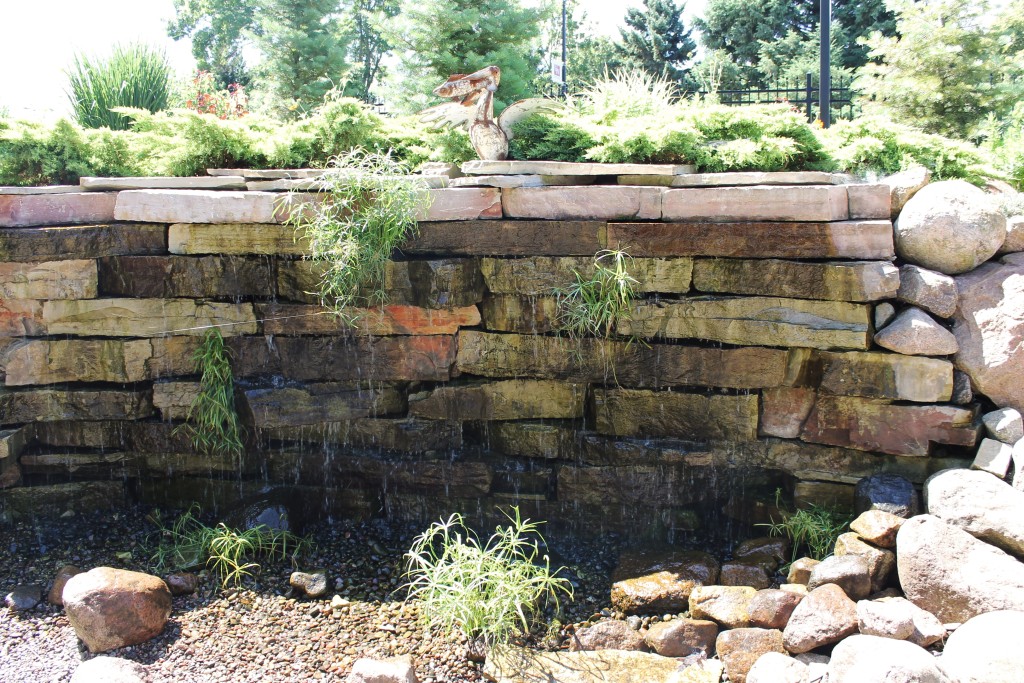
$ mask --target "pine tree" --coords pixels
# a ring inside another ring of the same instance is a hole
[[[168,35],[175,40],[191,38],[193,55],[200,70],[211,72],[221,88],[233,83],[249,84],[250,75],[242,54],[242,49],[255,26],[256,0],[174,0],[175,18],[167,23]]]
[[[400,13],[399,0],[352,0],[351,15],[350,57],[353,67],[353,72],[344,93],[371,103],[376,98],[372,92],[384,73],[383,59],[391,47],[389,42],[382,34],[381,25],[395,18]]]
[[[321,103],[326,93],[333,88],[341,89],[348,72],[346,34],[347,26],[342,23],[337,0],[266,0],[256,19],[262,33],[258,42],[266,58],[262,71],[264,85],[279,105],[294,115],[309,111]]]
[[[674,82],[681,82],[687,71],[687,64],[694,56],[696,44],[691,35],[691,30],[685,27],[682,18],[683,7],[676,7],[674,0],[644,0],[643,8],[629,8],[625,18],[627,28],[621,29],[622,41],[620,51],[626,62],[649,73],[665,77]]]

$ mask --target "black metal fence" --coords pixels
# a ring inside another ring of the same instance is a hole
[[[777,102],[785,102],[804,111],[810,123],[817,119],[818,89],[812,75],[807,73],[803,85],[791,82],[787,84],[776,82],[775,86],[762,89],[733,89],[719,90],[714,94],[723,105],[744,105]],[[852,119],[854,115],[852,96],[849,79],[840,78],[832,83],[831,98],[833,118],[843,118]],[[713,94],[702,90],[699,95],[706,97]]]

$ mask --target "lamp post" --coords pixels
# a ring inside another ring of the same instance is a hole
[[[819,89],[819,118],[825,128],[830,127],[831,93],[830,48],[831,0],[820,0],[820,58]]]

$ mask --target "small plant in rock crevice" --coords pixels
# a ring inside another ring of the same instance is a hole
[[[298,193],[289,194],[283,206],[290,211],[289,223],[296,229],[296,237],[304,239],[309,243],[309,258],[322,266],[319,294],[322,304],[340,313],[352,306],[381,306],[388,300],[385,284],[387,264],[396,248],[417,231],[417,216],[428,208],[431,198],[424,180],[410,175],[407,168],[389,155],[357,151],[336,158],[318,181],[322,190],[315,201],[299,207],[299,200],[304,198]]]
[[[185,423],[175,429],[175,433],[184,432],[190,439],[195,449],[203,453],[214,455],[229,455],[240,456],[244,449],[241,426],[235,409],[233,376],[230,365],[230,359],[223,337],[217,328],[210,328],[193,356],[197,366],[197,371],[201,373],[200,388],[188,410]]]
[[[770,535],[787,537],[791,542],[792,552],[790,563],[805,554],[813,559],[822,560],[832,554],[838,537],[848,529],[852,516],[843,513],[831,507],[811,504],[806,508],[794,512],[782,511],[783,521],[759,525],[767,527]],[[780,495],[777,491],[776,500],[778,505]]]
[[[268,528],[262,524],[242,531],[220,523],[211,528],[199,520],[199,506],[193,505],[167,529],[157,517],[153,518],[160,528],[160,539],[151,560],[156,570],[185,569],[206,565],[216,576],[223,587],[240,585],[245,578],[253,576],[260,569],[259,558],[278,559],[294,558],[310,548],[310,541],[287,531]]]
[[[553,603],[557,611],[560,597],[572,598],[573,592],[569,582],[552,571],[547,555],[541,555],[538,544],[543,542],[536,523],[521,518],[518,508],[513,507],[508,526],[500,526],[485,542],[467,528],[463,516],[456,514],[433,524],[415,540],[406,556],[409,598],[421,602],[421,614],[430,625],[440,627],[447,632],[461,631],[466,637],[491,645],[504,643],[517,632],[529,632],[545,602]]]
[[[603,250],[594,257],[593,273],[589,275],[573,270],[576,281],[567,287],[554,289],[557,302],[559,328],[572,339],[580,339],[586,337],[610,337],[617,319],[628,316],[631,305],[636,295],[637,280],[628,272],[633,259],[624,250]]]

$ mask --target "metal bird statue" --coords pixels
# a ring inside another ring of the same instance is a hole
[[[510,104],[495,121],[494,116],[493,98],[500,81],[500,69],[496,66],[490,66],[471,74],[455,74],[433,91],[437,96],[451,98],[449,102],[429,108],[421,112],[421,121],[434,124],[438,129],[449,126],[467,128],[474,148],[481,160],[505,160],[508,155],[508,143],[513,137],[512,126],[532,114],[545,111],[555,111],[558,106],[554,101],[541,98],[524,99]]]

